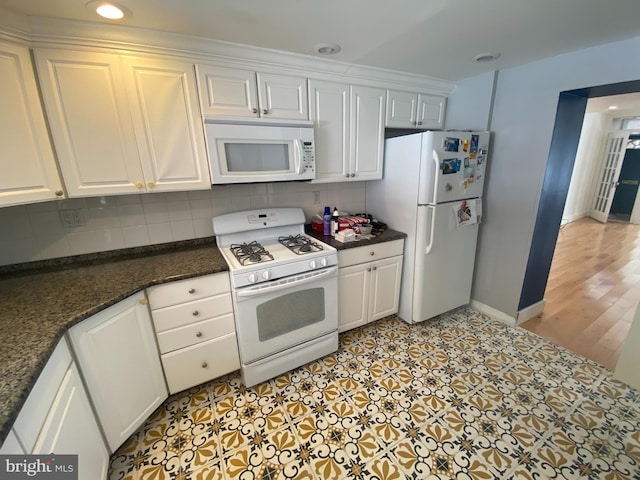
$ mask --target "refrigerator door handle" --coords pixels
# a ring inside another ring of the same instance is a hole
[[[429,229],[428,236],[428,242],[426,247],[425,254],[427,255],[432,251],[434,241],[435,223],[436,214],[435,209],[437,207],[428,204],[427,209],[430,218],[427,219],[427,225]]]

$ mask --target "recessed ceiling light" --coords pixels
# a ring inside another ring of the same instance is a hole
[[[125,7],[116,3],[98,0],[93,0],[86,4],[87,8],[95,12],[102,17],[112,20],[118,20],[131,15],[131,11]]]
[[[335,54],[341,51],[341,47],[337,44],[333,43],[323,43],[317,44],[314,48],[315,52],[324,55],[330,55]]]
[[[607,108],[610,110],[617,110],[618,108],[618,106],[616,105],[611,105]]]
[[[500,57],[500,53],[494,53],[487,52],[476,55],[473,59],[475,62],[484,63],[493,61]]]

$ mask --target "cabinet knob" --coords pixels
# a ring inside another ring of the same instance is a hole
[[[64,194],[62,190],[57,190],[59,191],[55,191],[55,195],[59,197],[62,197]]]
[[[377,267],[373,267],[374,272],[376,269],[377,271]]]
[[[367,268],[367,271],[370,272],[371,270],[371,268]]]
[[[258,109],[257,108],[253,108],[252,111],[255,115],[256,114],[258,113]]]
[[[136,182],[135,185],[137,189],[141,190],[143,187],[143,183],[141,182]]]
[[[345,178],[349,178],[350,176],[350,175],[348,172],[345,176],[347,177]]]
[[[203,369],[208,367],[208,366],[207,362],[203,362],[201,366],[202,366]]]
[[[197,310],[193,311],[192,314],[193,316],[197,316],[199,315],[199,311]]]
[[[193,294],[195,293],[195,289],[194,288],[190,288],[188,291],[189,294]]]
[[[200,338],[201,336],[202,338],[202,332],[197,332],[196,335],[196,337]]]
[[[420,121],[416,124],[421,125],[422,125],[422,121]]]
[[[372,250],[370,253],[370,256],[374,256],[375,254],[374,250],[373,252]]]
[[[147,184],[148,188],[152,189],[154,186],[155,185],[154,182],[148,182]]]
[[[267,109],[263,109],[262,113],[266,115],[267,113],[268,115],[268,110]]]
[[[351,177],[355,177],[355,173],[353,173],[352,172]]]

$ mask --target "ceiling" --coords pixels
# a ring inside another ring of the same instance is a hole
[[[331,42],[341,45],[342,51],[330,57],[341,61],[425,75],[455,81],[492,70],[502,69],[567,52],[640,35],[640,0],[295,0],[116,0],[131,11],[132,15],[120,22],[125,25],[186,34],[279,50],[314,55],[314,45]],[[103,21],[85,7],[87,0],[0,0],[0,7],[24,14],[90,21]],[[474,63],[473,57],[484,52],[500,52],[500,59],[489,63]]]

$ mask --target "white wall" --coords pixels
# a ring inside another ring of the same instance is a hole
[[[493,90],[497,72],[490,72],[485,74],[470,78],[456,84],[448,97],[447,106],[447,114],[445,120],[445,128],[452,130],[476,130],[481,131],[489,129],[493,96]]]
[[[571,222],[588,215],[593,203],[593,183],[595,178],[599,173],[599,166],[602,159],[604,142],[609,130],[611,121],[609,113],[587,113],[585,115],[570,185],[563,213],[563,222]]]
[[[523,283],[554,124],[559,92],[592,86],[640,79],[640,63],[628,61],[628,54],[640,48],[640,36],[630,40],[608,44],[546,59],[519,67],[501,71],[498,77],[490,129],[494,132],[492,153],[490,153],[483,210],[483,224],[480,230],[472,299],[515,319]],[[480,85],[477,90],[478,95],[487,95],[486,86]]]
[[[0,265],[10,264],[161,243],[212,236],[212,216],[252,208],[301,206],[308,220],[326,204],[351,213],[365,211],[365,184],[361,182],[313,185],[307,183],[287,182],[283,183],[216,186],[206,191],[166,193],[73,199],[2,208],[0,210]],[[68,209],[78,209],[86,224],[75,227],[63,227],[59,213]]]

